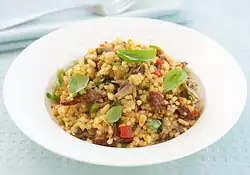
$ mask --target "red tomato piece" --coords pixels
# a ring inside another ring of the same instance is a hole
[[[121,125],[119,126],[120,132],[120,137],[126,139],[133,138],[132,129],[132,127],[127,125]]]
[[[154,74],[159,77],[161,77],[161,75],[158,69],[156,67],[154,73]]]
[[[163,63],[165,62],[158,59],[156,60],[156,64],[161,65],[165,64]]]
[[[192,119],[196,119],[194,118],[199,116],[199,110],[198,109],[194,109],[192,112],[191,117]]]

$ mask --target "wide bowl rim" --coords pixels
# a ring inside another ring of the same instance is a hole
[[[35,44],[41,42],[39,41],[45,40],[51,36],[59,32],[62,32],[69,29],[84,25],[90,22],[101,22],[109,20],[115,20],[119,19],[130,20],[136,20],[140,22],[147,22],[149,21],[154,23],[158,23],[170,25],[180,29],[185,30],[198,35],[208,41],[211,42],[222,50],[230,56],[228,59],[233,59],[230,61],[234,62],[236,67],[239,74],[242,78],[242,93],[244,98],[240,100],[244,105],[239,107],[239,111],[238,116],[225,130],[221,131],[221,133],[214,137],[208,142],[204,143],[200,146],[191,150],[185,152],[185,154],[174,156],[166,161],[170,161],[187,156],[203,149],[215,142],[226,134],[235,124],[243,111],[247,98],[247,89],[246,80],[243,72],[237,62],[234,60],[232,55],[227,52],[224,48],[214,41],[207,36],[202,34],[198,32],[193,29],[182,26],[169,22],[153,19],[138,18],[124,17],[106,17],[104,18],[92,19],[88,20],[68,26],[54,31],[44,36],[37,40],[25,49],[17,57],[13,62],[10,67],[5,78],[3,89],[3,93],[4,101],[6,108],[12,119],[19,129],[32,140],[41,146],[53,152],[62,156],[81,161],[88,163],[104,165],[115,166],[139,166],[155,164],[162,163],[167,160],[158,160],[154,159],[154,161],[150,162],[151,161],[143,162],[144,161],[128,164],[130,163],[125,164],[121,162],[116,164],[108,162],[108,163],[104,162],[100,162],[88,160],[80,160],[73,156],[73,157],[67,153],[63,152],[59,152],[43,143],[41,143],[38,139],[34,137],[21,126],[15,119],[12,114],[12,110],[9,103],[7,90],[9,86],[9,81],[8,83],[9,76],[9,72],[12,71],[13,66],[22,56],[24,54],[29,51],[31,47]],[[146,150],[150,147],[145,147],[141,148],[133,148],[125,149],[130,152],[136,153],[137,150],[142,150],[142,149]],[[97,150],[100,146],[93,145]],[[111,149],[116,149],[114,148],[105,148],[106,150]],[[177,137],[176,139],[181,139],[181,137]],[[124,152],[124,149],[118,149]],[[158,147],[155,145],[151,147]],[[171,140],[167,142],[173,142]],[[206,104],[206,98],[205,101]]]

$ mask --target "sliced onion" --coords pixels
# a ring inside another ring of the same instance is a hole
[[[119,99],[120,99],[127,95],[132,93],[133,88],[135,85],[131,83],[129,83],[127,84],[116,93],[115,96]]]

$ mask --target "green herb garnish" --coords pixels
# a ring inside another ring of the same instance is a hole
[[[157,50],[160,51],[161,54],[164,53],[163,49],[162,49],[158,46],[153,45],[149,45],[149,47]]]
[[[70,77],[68,84],[68,90],[71,96],[75,96],[75,95],[86,87],[89,81],[89,77],[85,75],[76,74],[78,75],[74,75]]]
[[[194,118],[196,121],[199,119],[199,116],[198,116]]]
[[[143,91],[144,90],[148,90],[150,88],[150,84],[146,84],[142,86]]]
[[[48,98],[53,101],[56,102],[58,102],[59,98],[59,97],[54,94],[46,93],[47,98]]]
[[[137,125],[133,125],[132,130],[135,130],[137,127]]]
[[[127,146],[127,144],[126,143],[122,143],[122,148],[126,148]]]
[[[64,81],[63,76],[64,78],[65,73],[63,69],[59,69],[57,73],[57,83],[59,86],[63,86],[64,85]]]
[[[114,123],[116,122],[121,118],[122,114],[122,106],[120,105],[116,106],[115,106],[111,108],[110,108],[106,114],[106,118],[109,124],[110,123]]]
[[[159,129],[161,125],[161,121],[157,119],[149,119],[147,123],[147,124],[153,131],[158,132],[158,128]]]
[[[90,107],[90,113],[95,113],[100,109],[100,105],[98,104],[92,104]]]
[[[140,98],[144,104],[145,103],[147,102],[147,94],[144,94],[140,96]]]
[[[108,75],[104,75],[102,79],[99,80],[99,82],[97,82],[97,86],[99,86],[103,83],[107,83],[112,82],[110,81],[114,79]]]
[[[164,78],[164,88],[166,92],[171,91],[169,90],[173,90],[179,87],[187,78],[187,74],[183,69],[175,68],[171,70],[170,70]]]
[[[125,61],[130,62],[137,62],[150,61],[155,59],[156,57],[156,50],[154,49],[151,49],[147,50],[121,50],[117,51],[118,56]]]

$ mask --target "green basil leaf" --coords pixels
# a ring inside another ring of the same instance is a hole
[[[50,93],[46,93],[47,98],[48,98],[53,101],[56,102],[58,102],[59,98],[59,97],[55,95],[51,95]]]
[[[64,70],[60,69],[59,71],[58,69],[57,76],[57,83],[59,86],[63,86],[64,84],[64,79],[63,78],[65,74]]]
[[[164,53],[163,49],[160,48],[160,47],[153,45],[149,45],[149,47],[157,50],[162,54]]]
[[[117,105],[119,106],[115,106],[111,108],[110,108],[106,114],[106,118],[108,123],[114,123],[116,122],[121,118],[122,114],[122,110],[123,110],[121,105]]]
[[[95,113],[100,109],[100,105],[98,104],[92,104],[90,108],[90,113]]]
[[[78,91],[79,92],[86,87],[89,81],[89,77],[85,75],[76,74],[78,75],[74,75],[70,77],[68,84],[68,90],[71,96],[73,96],[77,95]]]
[[[147,124],[153,131],[158,132],[158,128],[159,129],[161,125],[161,121],[157,119],[149,119],[147,123]]]
[[[154,49],[150,49],[148,50],[119,50],[117,53],[119,57],[125,61],[130,62],[140,62],[154,60],[156,57],[156,50]]]
[[[173,90],[179,87],[187,78],[187,74],[183,69],[175,68],[171,70],[165,75],[167,76],[165,76],[163,81],[164,83],[164,88],[166,92],[171,91],[169,90]]]

